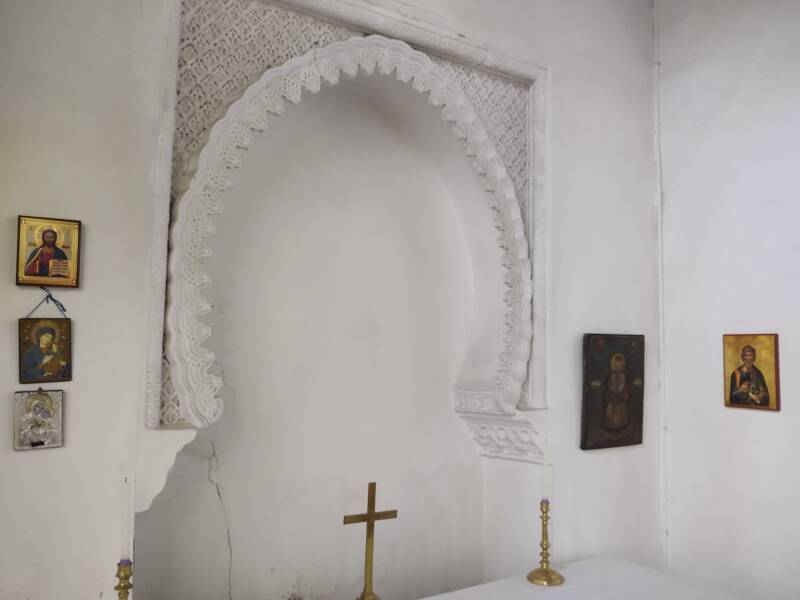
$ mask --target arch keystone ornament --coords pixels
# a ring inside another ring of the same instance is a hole
[[[250,147],[257,135],[268,130],[270,121],[283,113],[287,103],[296,104],[309,92],[314,94],[345,79],[376,74],[391,75],[427,98],[430,104],[440,109],[443,120],[450,125],[483,182],[494,220],[484,226],[496,228],[500,262],[493,269],[502,269],[502,318],[495,323],[473,323],[473,331],[490,331],[489,346],[501,349],[490,361],[472,358],[486,354],[487,335],[472,335],[465,365],[455,389],[455,410],[463,416],[484,454],[539,462],[541,458],[535,431],[527,419],[516,417],[528,368],[532,335],[532,292],[531,269],[523,221],[514,186],[481,121],[460,87],[431,58],[400,41],[373,35],[333,43],[290,60],[279,67],[269,70],[246,90],[211,129],[189,188],[176,204],[169,264],[169,300],[166,317],[166,348],[172,384],[186,420],[196,427],[205,427],[220,418],[224,406],[219,394],[223,381],[211,371],[215,355],[203,345],[212,331],[201,319],[211,308],[203,293],[211,281],[203,265],[212,255],[211,244],[215,231],[212,217],[223,211],[223,192],[235,184],[234,171],[242,163],[242,152]],[[474,322],[486,316],[474,314]]]

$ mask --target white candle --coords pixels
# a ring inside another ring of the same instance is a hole
[[[131,535],[131,501],[130,488],[127,475],[123,475],[121,507],[121,546],[120,559],[130,559]]]
[[[549,424],[549,420],[546,414],[543,420],[543,426],[545,433],[544,437],[542,441],[543,446],[542,451],[542,489],[541,494],[543,498],[552,499],[553,491],[553,455],[548,428]]]
[[[553,495],[553,466],[548,452],[545,458],[546,462],[542,466],[543,470],[543,474],[542,495],[544,498],[551,499]]]

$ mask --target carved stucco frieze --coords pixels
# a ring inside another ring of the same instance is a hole
[[[165,356],[162,360],[161,394],[162,401],[159,413],[159,422],[161,427],[168,428],[177,428],[189,426],[182,411],[180,401],[172,383],[170,365]]]
[[[455,394],[455,411],[467,413],[475,413],[496,414],[500,413],[515,414],[513,408],[508,406],[504,407],[498,396],[495,392],[484,392],[457,390]],[[501,406],[501,410],[497,409]]]
[[[543,437],[527,419],[521,417],[515,418],[506,418],[486,416],[477,416],[462,415],[473,438],[483,455],[494,458],[502,458],[537,463],[543,463],[543,452],[544,442]]]
[[[485,127],[490,138],[514,185],[524,224],[528,232],[528,217],[530,161],[528,133],[529,129],[530,88],[522,83],[465,65],[461,65],[449,60],[432,56],[433,61],[440,66],[451,79],[456,82],[470,101],[476,113]]]
[[[173,197],[178,199],[188,187],[188,183],[196,168],[196,160],[212,125],[224,115],[230,104],[240,97],[248,87],[266,72],[316,47],[323,47],[333,42],[361,35],[355,31],[257,0],[182,0],[182,28],[178,67],[177,106],[173,161]]]

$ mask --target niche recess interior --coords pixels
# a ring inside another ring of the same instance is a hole
[[[299,103],[305,94],[322,92],[342,79],[383,73],[409,85],[441,111],[484,183],[486,200],[493,210],[493,222],[481,225],[496,227],[501,260],[489,268],[502,270],[503,286],[496,291],[505,309],[500,318],[476,309],[465,364],[454,391],[454,403],[484,455],[538,462],[541,458],[539,435],[520,410],[546,407],[545,370],[546,325],[544,305],[547,274],[545,156],[545,70],[506,58],[445,30],[434,31],[407,18],[390,19],[365,4],[299,0],[285,3],[308,14],[255,0],[186,0],[168,3],[156,202],[146,421],[148,427],[205,426],[217,419],[221,411],[220,380],[212,371],[214,354],[202,345],[211,330],[200,318],[210,309],[202,291],[210,282],[202,264],[212,256],[214,215],[221,211],[225,190],[234,185],[241,154],[260,135],[269,135],[269,121],[283,113],[285,103]],[[169,305],[163,311],[169,262]],[[486,358],[486,347],[500,348],[499,355]]]

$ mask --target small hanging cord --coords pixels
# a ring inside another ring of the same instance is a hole
[[[42,304],[52,302],[62,315],[64,318],[68,318],[66,314],[67,310],[62,302],[55,298],[52,294],[49,289],[43,286],[39,286],[45,293],[45,297],[27,314],[25,318],[29,318]]]

